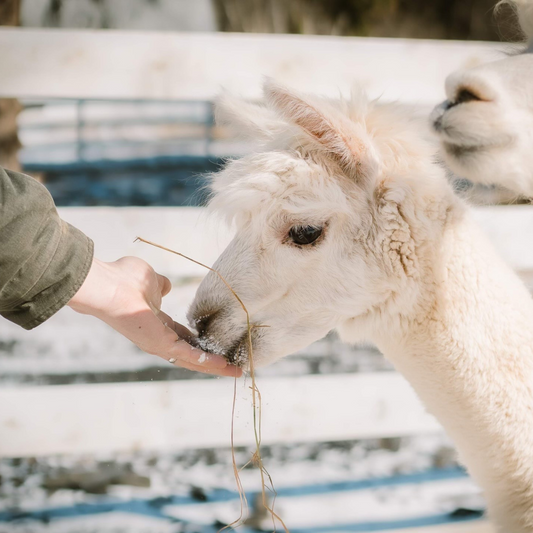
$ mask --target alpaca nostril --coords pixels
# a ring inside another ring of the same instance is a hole
[[[203,317],[195,319],[195,325],[198,337],[202,337],[205,333],[209,322],[208,317]]]
[[[457,105],[464,103],[473,102],[478,101],[476,102],[481,102],[486,101],[474,92],[470,90],[465,88],[461,88],[457,93],[456,98],[452,101],[448,101],[447,110]]]
[[[194,325],[197,332],[198,337],[204,336],[207,331],[210,324],[211,324],[217,313],[216,311],[211,313],[205,313],[201,315],[194,318]]]

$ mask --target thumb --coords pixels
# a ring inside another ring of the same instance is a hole
[[[158,284],[159,289],[162,297],[166,296],[171,290],[172,286],[170,280],[166,277],[157,273],[156,273]]]

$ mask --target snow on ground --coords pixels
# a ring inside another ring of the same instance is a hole
[[[3,480],[0,495],[0,533],[4,526],[2,518],[7,511],[19,510],[19,518],[11,522],[9,531],[49,531],[42,522],[48,520],[66,532],[113,531],[147,532],[196,531],[195,527],[227,524],[239,517],[240,507],[235,491],[230,449],[193,450],[179,454],[124,454],[107,457],[58,457],[28,461],[6,460],[0,462],[0,474]],[[279,492],[276,508],[291,529],[302,529],[368,522],[413,520],[422,517],[447,515],[459,508],[479,509],[483,504],[473,483],[453,467],[449,444],[443,436],[404,438],[389,449],[391,442],[369,441],[267,447],[264,451],[264,460]],[[259,473],[255,468],[246,468],[240,475],[252,505],[254,501],[252,493],[260,490]],[[86,510],[114,502],[118,508],[114,513],[92,514]],[[256,511],[247,525],[255,520],[264,531],[269,529],[269,518]],[[21,513],[47,509],[50,516],[40,514],[41,520],[29,520]],[[250,457],[252,450],[237,451],[237,463],[242,466]],[[80,512],[78,516],[56,517],[75,504]],[[356,482],[374,478],[375,486],[367,487]],[[158,509],[152,513],[158,520],[149,519],[149,509]],[[167,529],[174,519],[179,521],[174,529]],[[435,477],[423,477],[429,468]],[[106,489],[107,496],[96,494]],[[413,473],[421,473],[420,480]]]

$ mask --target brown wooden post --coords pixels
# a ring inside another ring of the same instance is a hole
[[[0,99],[0,166],[13,170],[20,170],[20,165],[17,154],[21,146],[18,136],[17,117],[22,108],[18,100],[11,98]],[[20,0],[0,0],[0,26],[18,26],[20,23]]]

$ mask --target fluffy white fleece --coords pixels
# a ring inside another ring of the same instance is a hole
[[[244,301],[254,324],[270,327],[252,329],[255,364],[267,364],[313,342],[335,327],[348,343],[366,339],[375,343],[406,377],[457,444],[462,460],[486,493],[491,516],[502,533],[532,533],[533,527],[533,302],[525,286],[500,259],[472,221],[467,207],[454,195],[419,126],[401,106],[369,104],[357,90],[350,101],[332,101],[293,92],[269,82],[263,104],[253,104],[225,95],[219,104],[219,119],[258,140],[259,151],[229,164],[213,178],[213,206],[237,224],[236,237],[214,265]],[[222,353],[246,361],[246,320],[241,307],[217,276],[210,272],[199,289],[189,315],[204,339],[216,342]],[[323,230],[314,244],[297,245],[291,237],[291,228],[309,226]]]

